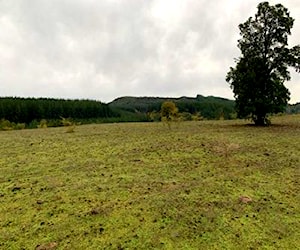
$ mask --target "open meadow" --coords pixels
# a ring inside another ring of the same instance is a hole
[[[66,127],[0,132],[0,249],[268,249],[300,249],[300,115],[273,117],[271,127],[256,127],[247,125],[245,120],[184,122],[173,124],[170,130],[162,123],[134,123],[87,125],[77,126],[73,133],[66,133]]]

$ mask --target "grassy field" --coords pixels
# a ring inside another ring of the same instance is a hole
[[[256,128],[252,126],[247,126],[245,121],[214,121],[184,122],[173,126],[171,130],[161,123],[143,123],[87,125],[75,127],[75,133],[66,133],[66,128],[55,128],[0,132],[0,249],[219,249],[300,249],[300,116],[283,116],[273,118],[273,126]]]

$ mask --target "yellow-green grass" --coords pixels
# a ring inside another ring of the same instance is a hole
[[[245,121],[204,121],[173,124],[170,130],[161,123],[106,124],[77,126],[74,133],[66,133],[66,128],[54,128],[0,132],[0,249],[50,249],[54,247],[60,249],[300,249],[300,116],[283,116],[273,118],[273,126],[261,127],[247,126]],[[253,201],[243,203],[240,196],[248,196]]]

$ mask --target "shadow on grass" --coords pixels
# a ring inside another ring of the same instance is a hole
[[[256,125],[251,123],[239,124],[234,124],[222,125],[224,126],[236,128],[253,128],[257,129],[262,128],[271,128],[269,129],[276,128],[285,128],[289,129],[294,128],[300,128],[300,122],[297,124],[274,123],[267,125]]]

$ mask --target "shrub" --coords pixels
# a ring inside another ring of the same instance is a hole
[[[63,126],[67,127],[66,133],[73,133],[75,129],[76,125],[74,121],[70,121],[72,120],[69,118],[65,118],[61,117],[62,121],[60,122],[64,125]]]
[[[17,123],[14,128],[18,130],[21,130],[26,128],[26,124],[24,123]]]
[[[13,129],[13,125],[10,121],[5,119],[1,119],[0,122],[0,129],[3,130],[11,130]]]
[[[48,127],[47,124],[47,120],[46,119],[42,119],[40,122],[40,125],[39,123],[38,128],[47,128]]]

